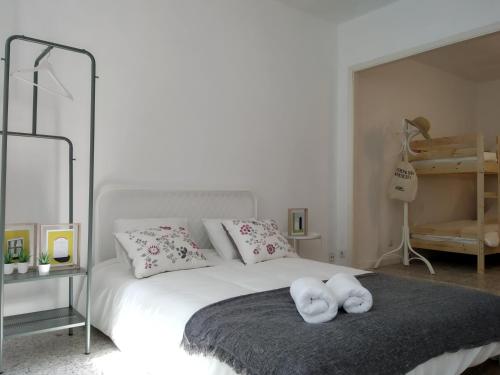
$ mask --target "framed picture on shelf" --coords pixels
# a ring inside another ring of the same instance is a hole
[[[307,235],[308,221],[308,208],[290,208],[288,211],[288,232],[289,236],[303,236]]]
[[[6,224],[5,231],[3,249],[3,257],[8,253],[16,264],[21,254],[29,255],[29,268],[34,267],[35,263],[36,249],[36,224],[32,223],[27,224]]]
[[[47,253],[49,257],[49,263],[51,264],[51,268],[58,269],[79,268],[79,254],[80,250],[79,246],[80,240],[80,224],[75,223],[73,224],[60,224],[40,225],[39,234],[40,239],[38,249],[37,258],[42,254]]]

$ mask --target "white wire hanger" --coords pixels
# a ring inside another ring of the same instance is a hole
[[[47,92],[53,95],[61,96],[66,98],[70,100],[74,100],[74,99],[71,93],[62,83],[57,77],[52,66],[48,60],[50,53],[39,64],[39,65],[33,68],[21,69],[15,71],[10,74],[12,77],[33,86],[37,86],[38,88]],[[36,73],[36,72],[40,73],[45,72],[54,82],[61,91],[57,91],[34,82],[28,79],[24,78],[21,74],[26,73]]]

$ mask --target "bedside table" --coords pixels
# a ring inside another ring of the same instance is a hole
[[[307,235],[303,236],[291,236],[287,234],[289,233],[283,233],[283,236],[287,239],[292,241],[292,245],[295,250],[296,250],[297,254],[299,254],[299,241],[308,240],[314,240],[321,239],[321,235],[318,233],[313,232],[309,232]]]

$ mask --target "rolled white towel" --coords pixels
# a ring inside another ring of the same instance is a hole
[[[338,273],[328,280],[326,284],[333,293],[339,305],[343,307],[346,312],[351,313],[363,313],[368,311],[372,308],[373,300],[371,293],[361,285],[357,278],[352,275],[343,273]]]
[[[295,280],[291,285],[290,289],[290,293],[296,305],[298,311],[305,321],[309,323],[322,323],[332,320],[337,315],[338,309],[338,304],[331,290],[327,287],[325,283],[318,279],[307,277]]]

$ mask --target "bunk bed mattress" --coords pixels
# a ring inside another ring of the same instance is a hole
[[[442,158],[438,159],[422,160],[417,160],[412,162],[412,165],[416,168],[422,168],[431,166],[436,165],[444,165],[448,164],[453,163],[453,164],[458,163],[475,162],[478,158],[474,156],[470,156],[468,157]],[[484,162],[498,162],[497,154],[494,152],[484,152]]]
[[[477,243],[477,222],[473,220],[466,220],[462,221],[456,221],[443,223],[422,225],[413,227],[411,237],[414,239],[437,242],[454,242],[462,244],[473,244]],[[484,231],[484,240],[486,246],[494,248],[500,246],[500,233],[498,225],[493,223],[485,224]]]
[[[417,235],[412,235],[412,238],[426,241],[437,242],[453,242],[463,244],[476,244],[478,239],[461,237],[445,236],[425,235],[421,235],[415,234]],[[500,237],[498,232],[486,232],[484,241],[486,246],[494,248],[498,247],[500,244]]]

